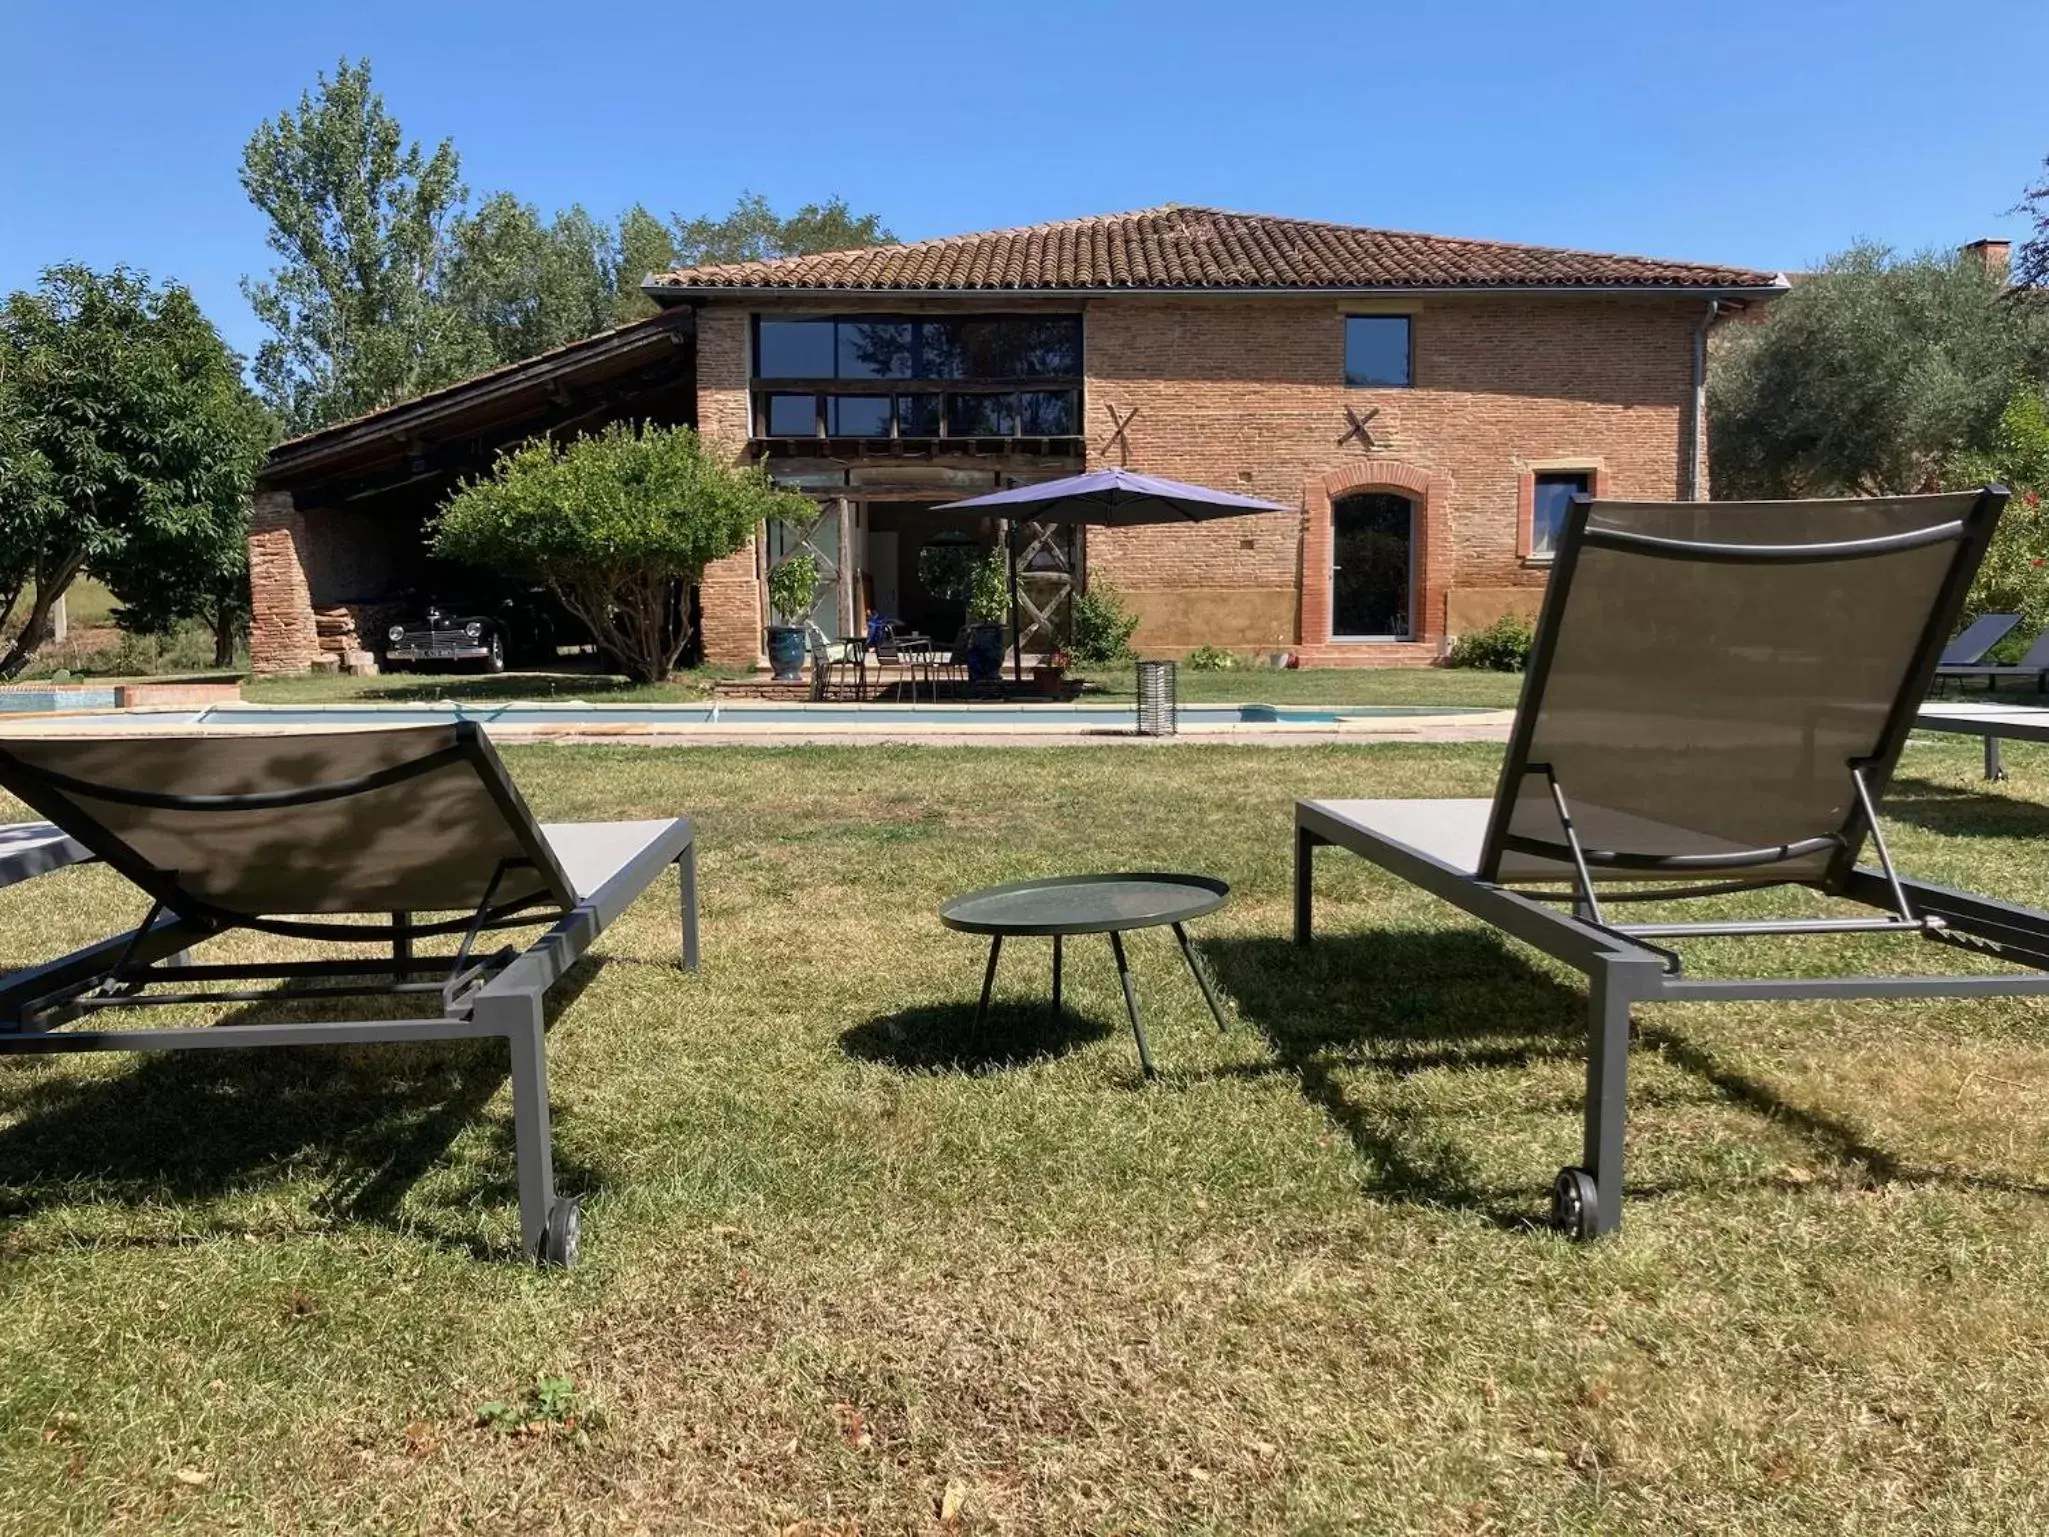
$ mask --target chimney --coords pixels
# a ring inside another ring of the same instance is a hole
[[[1992,275],[2004,276],[2008,268],[2010,253],[2010,241],[1997,238],[1981,238],[1965,244],[1960,253],[1963,257],[1976,261],[1983,270]]]

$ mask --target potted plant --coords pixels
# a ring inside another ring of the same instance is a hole
[[[1001,679],[1006,625],[1009,609],[1007,560],[1002,550],[991,550],[975,564],[967,599],[969,634],[966,660],[970,683],[988,683]]]
[[[1036,664],[1033,669],[1034,693],[1048,697],[1059,697],[1064,689],[1065,672],[1071,663],[1071,657],[1065,649],[1056,647],[1047,657],[1043,664]]]
[[[785,681],[801,678],[807,648],[805,622],[816,599],[819,576],[818,560],[813,552],[804,549],[773,568],[768,576],[768,596],[773,615],[782,622],[767,627],[767,649],[774,679]]]

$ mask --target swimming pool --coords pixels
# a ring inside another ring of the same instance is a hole
[[[224,728],[388,726],[473,721],[487,727],[524,731],[566,731],[593,728],[661,733],[755,728],[814,731],[1038,731],[1062,733],[1130,733],[1136,724],[1133,705],[992,703],[972,705],[772,704],[711,702],[684,704],[607,704],[578,701],[513,701],[487,704],[437,701],[396,704],[272,705],[237,703],[191,708],[166,708],[69,714],[38,721],[43,729],[127,731],[139,726]],[[1331,728],[1349,723],[1484,715],[1496,712],[1470,707],[1408,706],[1293,707],[1251,703],[1183,705],[1178,713],[1181,730],[1200,732],[1246,727]]]

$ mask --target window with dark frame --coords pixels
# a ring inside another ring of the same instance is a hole
[[[1412,352],[1411,321],[1409,316],[1352,316],[1345,317],[1344,370],[1346,387],[1409,387],[1412,382]]]
[[[1542,471],[1533,474],[1530,517],[1529,559],[1548,560],[1554,555],[1565,517],[1575,496],[1590,493],[1592,474],[1586,471]]]
[[[918,317],[864,315],[790,318],[754,317],[754,419],[759,437],[937,438],[946,437],[1070,437],[1080,434],[1081,319],[1071,315],[973,315]],[[887,388],[900,380],[926,384],[924,389]]]

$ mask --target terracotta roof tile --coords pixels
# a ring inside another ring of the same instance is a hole
[[[1665,289],[1761,288],[1779,284],[1777,275],[1748,269],[1366,228],[1192,207],[1168,207],[856,250],[682,269],[651,278],[654,293],[716,289],[775,289],[891,292],[1161,289],[1284,290],[1481,287],[1639,287]]]

